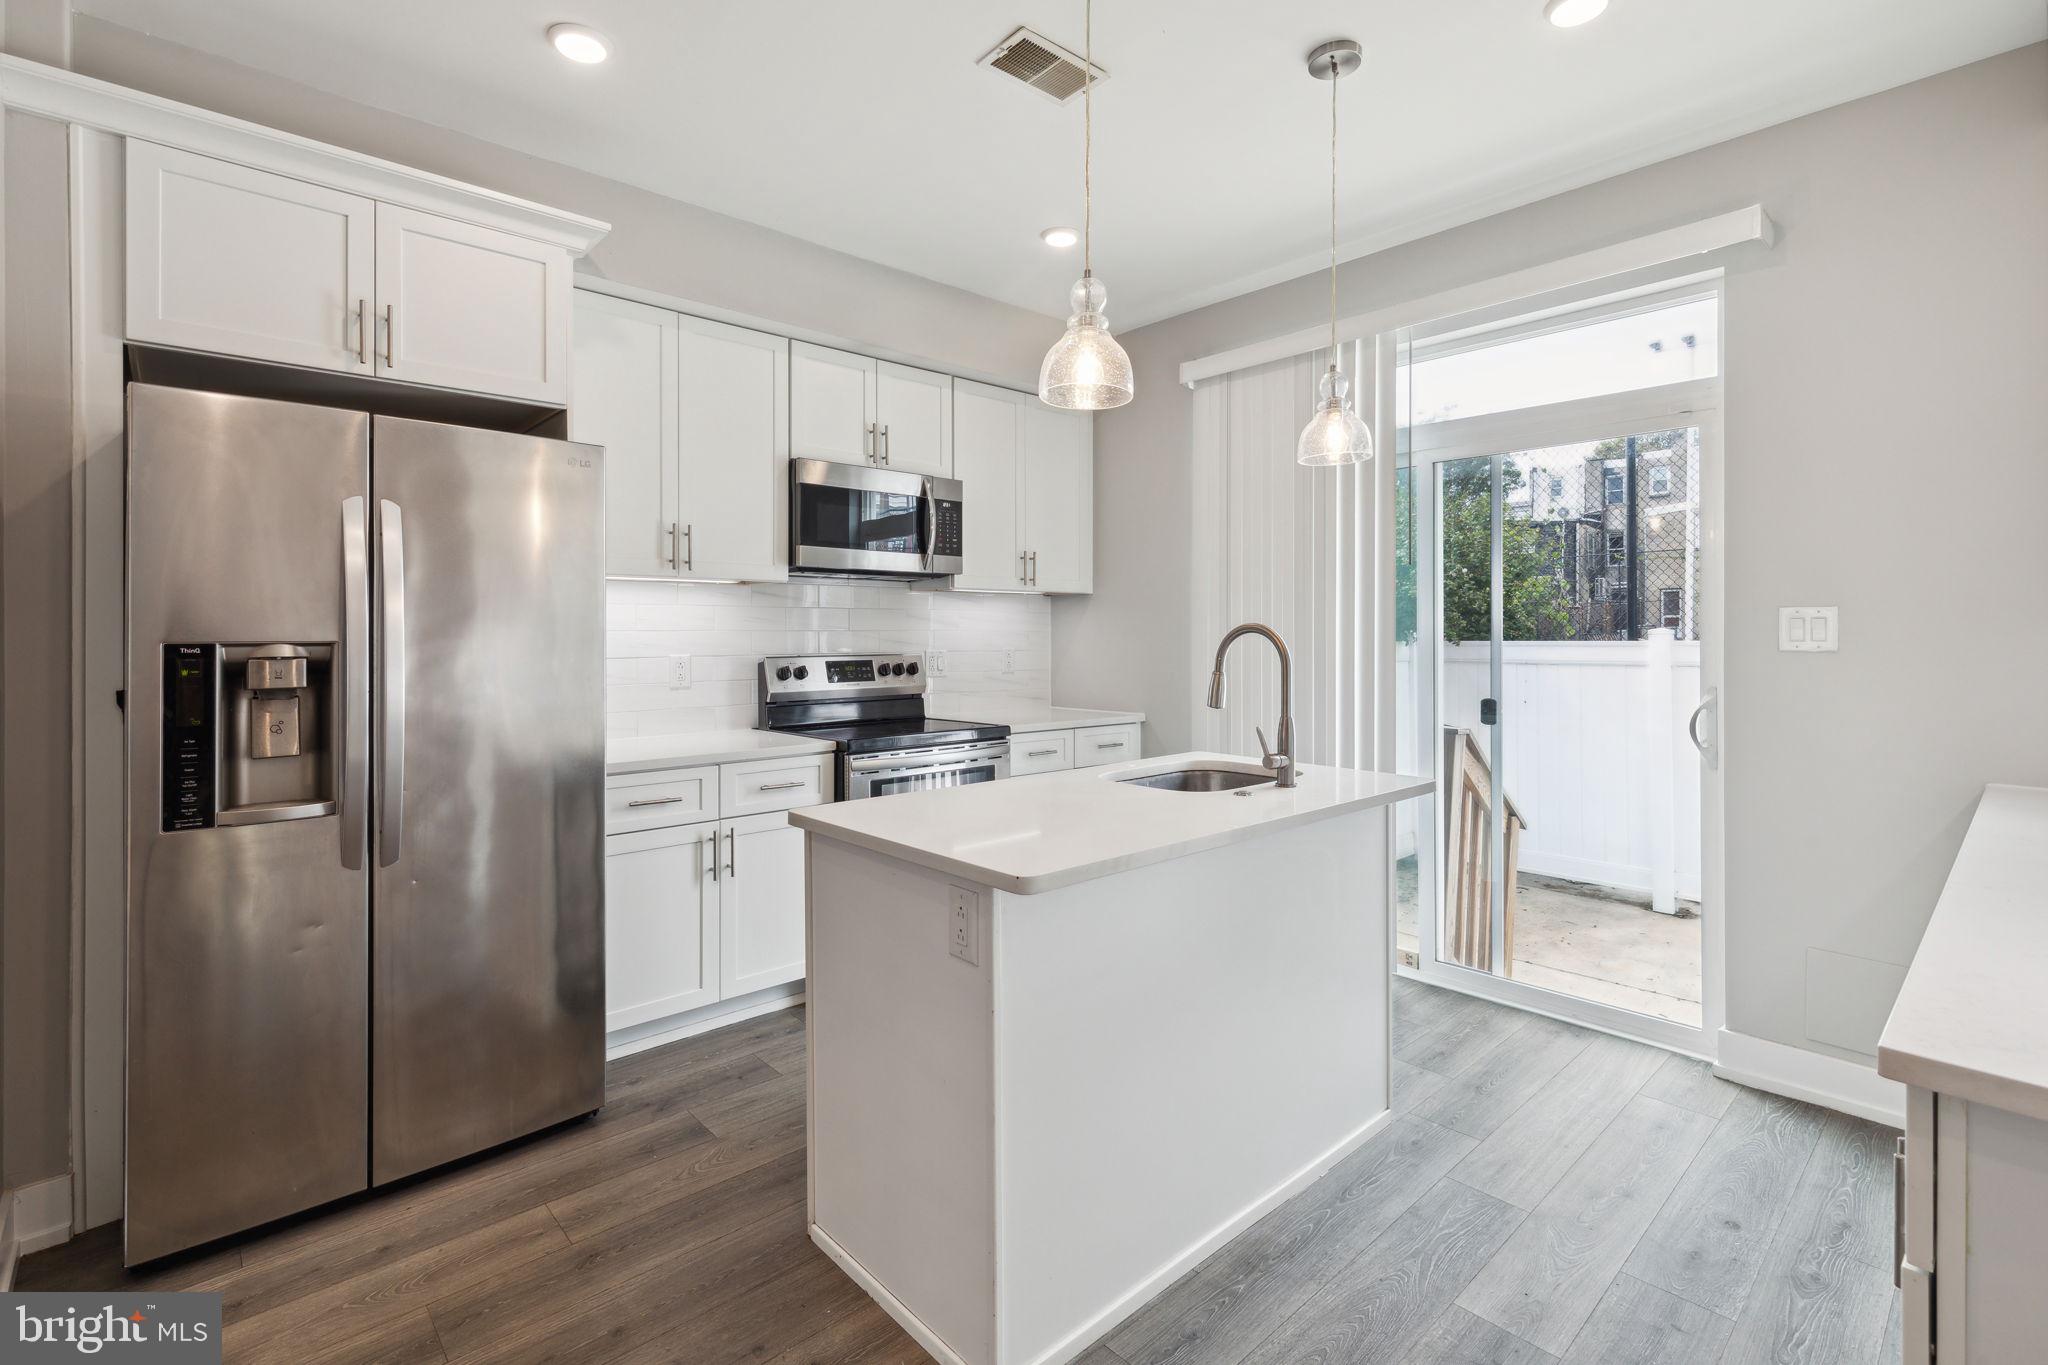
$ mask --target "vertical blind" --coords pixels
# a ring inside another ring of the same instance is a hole
[[[1301,762],[1368,768],[1374,766],[1374,641],[1377,462],[1316,470],[1295,464],[1296,438],[1314,410],[1316,382],[1329,362],[1327,349],[1202,381],[1195,389],[1193,447],[1194,675],[1205,687],[1215,646],[1229,627],[1246,621],[1267,624],[1286,640],[1293,655],[1296,752]],[[1197,707],[1194,740],[1205,748],[1246,755],[1259,754],[1255,725],[1274,743],[1279,706],[1278,665],[1265,641],[1247,638],[1234,647],[1226,672],[1229,692],[1223,712]],[[1362,415],[1371,422],[1373,386],[1361,369],[1362,346],[1352,342],[1339,349]]]

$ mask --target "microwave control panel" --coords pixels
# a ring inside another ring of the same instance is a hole
[[[962,553],[962,503],[956,500],[937,500],[932,554],[942,557],[959,557]]]
[[[163,711],[161,829],[165,832],[206,828],[214,826],[217,742],[217,650],[213,644],[173,644],[163,646]]]

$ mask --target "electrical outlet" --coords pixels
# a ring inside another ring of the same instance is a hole
[[[691,688],[691,656],[681,655],[668,656],[668,686],[672,691]]]
[[[929,675],[936,677],[946,675],[946,655],[944,651],[934,651],[929,656]]]
[[[1839,646],[1839,611],[1836,606],[1820,607],[1781,607],[1779,621],[1779,650],[1795,652],[1836,652]]]
[[[1015,669],[1014,651],[1005,649],[1004,653],[1002,675],[1009,676],[1013,674]]]
[[[970,965],[978,965],[978,893],[959,887],[951,887],[950,937],[949,950],[951,956]]]

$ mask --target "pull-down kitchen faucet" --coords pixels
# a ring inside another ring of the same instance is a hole
[[[1297,781],[1291,708],[1291,658],[1287,646],[1276,632],[1263,624],[1247,623],[1231,629],[1222,639],[1215,655],[1207,701],[1211,709],[1222,709],[1225,698],[1224,666],[1227,653],[1236,639],[1248,634],[1257,634],[1269,640],[1277,652],[1280,669],[1280,712],[1275,747],[1268,747],[1262,729],[1255,729],[1263,754],[1262,765],[1274,774],[1275,787],[1293,788]]]

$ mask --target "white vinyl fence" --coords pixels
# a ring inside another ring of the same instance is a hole
[[[1660,629],[1649,640],[1618,642],[1511,642],[1504,645],[1501,708],[1504,787],[1527,821],[1518,862],[1522,871],[1651,894],[1659,901],[1700,898],[1700,764],[1685,723],[1701,698],[1699,643],[1676,641]],[[1441,725],[1471,729],[1486,752],[1491,739],[1479,720],[1480,700],[1489,694],[1489,648],[1480,643],[1445,646],[1441,656]],[[1426,738],[1406,715],[1398,733],[1397,765],[1404,772],[1433,772],[1440,760],[1441,730]],[[1415,698],[1415,648],[1402,646],[1397,657],[1399,697]],[[1403,821],[1404,844],[1412,841],[1412,822]]]

